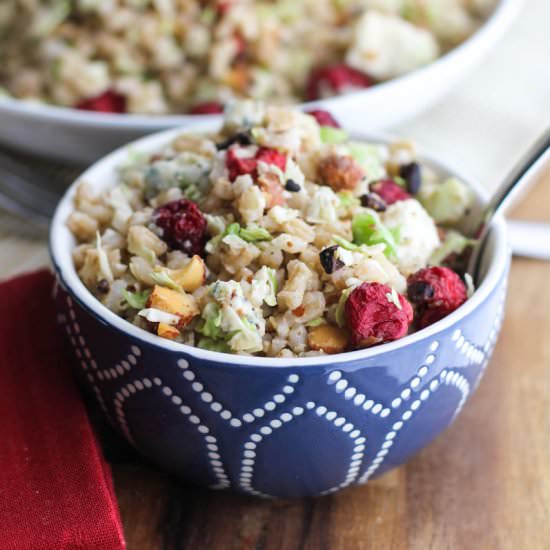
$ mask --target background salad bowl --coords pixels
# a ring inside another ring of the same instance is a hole
[[[226,489],[261,496],[290,497],[325,494],[364,482],[402,463],[442,432],[456,417],[477,386],[491,356],[501,325],[510,257],[504,220],[497,216],[483,254],[481,283],[471,298],[452,314],[431,326],[395,342],[368,349],[327,356],[289,359],[240,356],[208,351],[159,338],[127,322],[98,302],[79,279],[70,255],[75,240],[65,223],[73,207],[75,183],[61,200],[51,227],[50,250],[59,283],[56,290],[60,321],[75,356],[75,367],[82,382],[95,396],[107,419],[137,450],[163,468],[193,482],[213,488]],[[126,159],[128,152],[121,148],[94,165],[81,177],[99,191],[116,183],[116,167]],[[167,144],[182,130],[172,130],[141,139],[132,145],[132,151],[152,152]],[[457,172],[421,154],[422,160],[446,176]],[[474,185],[478,199],[471,216],[475,217],[485,200]],[[357,139],[378,140],[369,136],[353,136]]]
[[[523,0],[500,0],[493,13],[480,28],[467,40],[437,60],[416,71],[365,90],[300,105],[306,109],[319,108],[329,110],[347,128],[358,131],[366,129],[372,130],[385,128],[404,121],[418,114],[436,102],[455,87],[503,35],[519,11]],[[204,123],[208,119],[221,119],[215,115],[174,115],[154,116],[95,113],[15,100],[0,96],[0,143],[36,154],[75,163],[86,163],[96,160],[116,147],[149,133],[172,127],[191,126]]]

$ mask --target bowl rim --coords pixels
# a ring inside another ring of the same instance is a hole
[[[466,317],[487,300],[498,284],[506,270],[509,254],[506,225],[503,216],[496,216],[492,224],[492,232],[495,238],[491,261],[482,283],[468,300],[451,314],[430,326],[393,342],[365,349],[324,356],[283,358],[240,355],[211,351],[161,338],[138,327],[114,313],[96,299],[79,278],[72,259],[72,246],[67,245],[73,238],[66,224],[67,215],[73,211],[73,198],[78,184],[86,179],[94,186],[95,173],[104,170],[111,172],[127,157],[129,151],[148,152],[154,151],[173,140],[175,136],[185,133],[212,131],[220,126],[213,121],[198,128],[179,128],[166,130],[144,137],[118,149],[96,162],[74,181],[64,194],[57,207],[50,227],[49,250],[53,266],[63,285],[77,303],[102,323],[135,339],[166,351],[175,352],[210,362],[251,367],[299,368],[309,366],[325,366],[369,359],[383,354],[397,351],[407,346],[436,337]],[[420,148],[419,158],[442,173],[453,174],[462,179],[475,193],[481,205],[487,202],[487,196],[475,180],[465,177],[448,165],[427,155]],[[386,143],[395,139],[386,135],[353,133],[352,138],[368,141]]]
[[[21,100],[0,95],[0,111],[36,119],[45,122],[62,122],[70,126],[80,126],[100,128],[110,128],[119,130],[146,129],[154,130],[177,126],[201,124],[207,121],[220,120],[222,115],[199,115],[177,114],[155,115],[98,113],[79,110],[74,108],[45,104],[39,102]],[[310,110],[317,108],[333,108],[345,101],[352,101],[359,98],[365,100],[370,96],[390,94],[394,88],[399,88],[417,80],[422,80],[435,71],[442,65],[450,63],[454,60],[467,56],[469,52],[477,49],[479,44],[488,37],[498,32],[512,21],[522,5],[523,0],[498,0],[498,4],[474,33],[461,43],[430,63],[411,72],[376,85],[371,88],[329,98],[295,104],[294,108]]]

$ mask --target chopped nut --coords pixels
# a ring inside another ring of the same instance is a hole
[[[269,172],[264,174],[258,178],[257,183],[267,196],[267,209],[271,208],[277,205],[281,205],[285,203],[285,200],[283,196],[283,187],[278,176],[273,173]]]
[[[165,323],[158,323],[157,332],[158,336],[172,340],[176,338],[180,335],[180,331],[177,328]]]
[[[186,292],[193,292],[205,283],[206,275],[206,268],[204,262],[200,256],[194,255],[189,263],[181,269],[177,270],[171,272],[172,279],[183,288]]]
[[[330,187],[337,192],[343,190],[353,190],[363,178],[365,174],[362,169],[356,161],[350,157],[340,155],[332,154],[320,160],[318,167],[318,175],[322,182]]]
[[[308,334],[308,344],[312,350],[323,351],[328,354],[333,354],[343,352],[347,348],[349,339],[348,333],[343,329],[330,325],[322,325],[311,328]]]
[[[198,307],[194,299],[190,294],[182,293],[160,286],[156,285],[148,299],[147,303],[147,307],[156,309],[176,315],[181,318],[177,328],[181,328],[187,325],[199,312]]]

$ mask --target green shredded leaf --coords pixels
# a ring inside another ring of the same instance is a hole
[[[239,236],[244,240],[248,242],[254,242],[259,241],[272,240],[272,236],[265,228],[257,226],[248,226],[245,228],[241,228],[239,232]]]
[[[221,328],[222,318],[222,313],[218,305],[214,303],[210,303],[205,306],[202,314],[202,318],[197,328],[197,331],[206,337],[216,340],[221,340],[225,341],[225,336]]]
[[[386,173],[385,164],[379,147],[372,144],[356,142],[352,142],[347,145],[350,154],[361,166],[368,176],[370,182],[384,177]]]
[[[468,273],[465,273],[464,276],[467,292],[467,298],[471,298],[475,291],[475,286],[473,281],[473,277]]]
[[[460,233],[459,232],[451,230],[447,232],[445,239],[441,245],[435,250],[430,258],[429,263],[432,265],[441,265],[446,258],[452,254],[461,254],[467,246],[473,246],[476,242],[476,240],[467,238]]]
[[[231,235],[236,235],[248,242],[253,242],[271,240],[272,236],[265,228],[253,225],[249,225],[243,228],[236,222],[228,226],[222,236]]]
[[[359,246],[349,241],[342,237],[337,235],[333,235],[333,239],[336,243],[337,244],[343,248],[350,251],[357,251],[359,250]]]
[[[201,23],[202,23],[207,26],[211,25],[214,22],[216,18],[216,13],[214,9],[210,7],[205,7],[202,11],[199,18]]]
[[[345,208],[349,208],[360,205],[359,199],[353,195],[350,191],[342,191],[336,194],[340,201],[340,206]]]
[[[235,235],[239,235],[240,229],[240,224],[235,222],[227,226],[223,236],[232,234]]]
[[[200,190],[197,185],[193,183],[193,184],[188,185],[183,191],[183,196],[188,199],[196,202],[198,200],[201,198],[202,194]]]
[[[324,318],[320,317],[315,319],[314,319],[306,323],[306,326],[311,328],[326,324],[326,322]]]
[[[450,178],[439,184],[432,186],[426,186],[425,190],[421,192],[418,198],[423,205],[434,220],[436,224],[453,224],[458,222],[464,217],[474,198],[473,192],[463,183],[455,178]]]
[[[340,296],[338,304],[335,313],[335,317],[337,324],[340,328],[344,328],[346,326],[345,311],[345,306],[348,298],[351,293],[355,287],[350,287],[344,290],[343,290]]]
[[[278,291],[278,282],[276,276],[276,270],[272,268],[270,268],[269,277],[273,291],[273,294],[276,295]]]
[[[406,181],[403,178],[399,176],[396,176],[392,178],[394,182],[404,189],[406,189],[407,185]]]
[[[341,129],[328,126],[320,126],[320,135],[322,143],[327,144],[339,144],[345,142],[348,138],[348,133]]]
[[[158,285],[166,287],[179,292],[183,292],[182,287],[171,278],[166,271],[162,271],[154,272],[151,273],[151,277]]]
[[[151,293],[151,289],[147,289],[141,292],[131,292],[125,289],[122,290],[122,295],[127,304],[131,307],[138,310],[144,309],[147,301]]]
[[[386,246],[384,253],[389,257],[395,257],[397,253],[397,249],[399,233],[398,229],[391,230],[384,226],[375,212],[362,212],[354,216],[352,223],[353,240],[355,244],[360,245],[364,244],[370,246],[378,244],[385,244]]]
[[[198,342],[197,346],[200,348],[205,349],[210,351],[214,351],[227,353],[231,353],[231,350],[228,344],[224,341],[203,337]]]

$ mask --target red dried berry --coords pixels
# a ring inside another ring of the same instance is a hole
[[[162,229],[162,234],[161,238],[171,247],[182,251],[191,256],[195,254],[202,255],[206,241],[206,233],[207,223],[205,218],[197,205],[193,202],[187,199],[180,199],[166,204],[156,209],[153,215],[153,221],[158,227]]]
[[[286,169],[287,159],[286,155],[275,149],[265,148],[267,147],[261,147],[256,153],[255,157],[258,162],[263,162],[267,164],[275,165],[280,168],[284,172]]]
[[[224,108],[222,104],[218,102],[214,101],[210,101],[197,104],[193,106],[188,110],[188,114],[197,115],[216,114],[220,114],[224,112]]]
[[[337,128],[341,128],[341,126],[338,122],[332,115],[332,114],[327,111],[323,110],[312,110],[310,111],[306,111],[306,113],[314,117],[320,126],[327,126]]]
[[[237,58],[243,56],[245,53],[247,49],[247,43],[245,39],[240,32],[235,32],[233,37],[236,43],[237,48],[236,55]]]
[[[446,267],[433,266],[419,270],[408,278],[408,297],[416,307],[416,318],[419,329],[430,325],[446,316],[456,309],[467,300],[467,292],[464,283],[454,271]]]
[[[392,291],[389,286],[378,283],[363,283],[350,293],[345,306],[347,325],[351,335],[351,343],[356,347],[364,347],[399,339],[407,334],[409,326],[413,319],[413,313],[412,306],[405,297]],[[399,308],[394,301],[394,295],[398,298],[401,307]]]
[[[230,182],[232,181],[241,175],[248,174],[254,174],[257,168],[257,160],[253,157],[240,157],[237,155],[238,147],[232,146],[227,150],[226,157],[226,166],[228,170]]]
[[[117,113],[119,114],[126,113],[126,97],[112,90],[109,90],[95,97],[86,99],[79,102],[76,106],[77,109],[82,110],[107,113]]]
[[[361,89],[370,87],[374,83],[369,76],[345,64],[334,64],[312,70],[305,92],[306,99],[310,101],[316,100],[328,96],[332,96],[356,89]]]
[[[371,192],[375,192],[388,206],[398,201],[410,199],[411,195],[395,182],[390,179],[383,179],[370,184],[369,189]]]
[[[217,4],[216,8],[216,12],[219,17],[221,17],[227,14],[232,7],[233,2],[231,1],[222,1]]]
[[[277,150],[263,147],[259,148],[254,157],[240,157],[236,154],[240,148],[232,146],[227,150],[226,159],[226,167],[228,168],[229,178],[232,181],[241,175],[249,174],[253,177],[257,177],[257,170],[258,162],[263,162],[267,164],[272,164],[278,166],[282,171],[286,170],[287,159],[285,155]]]

